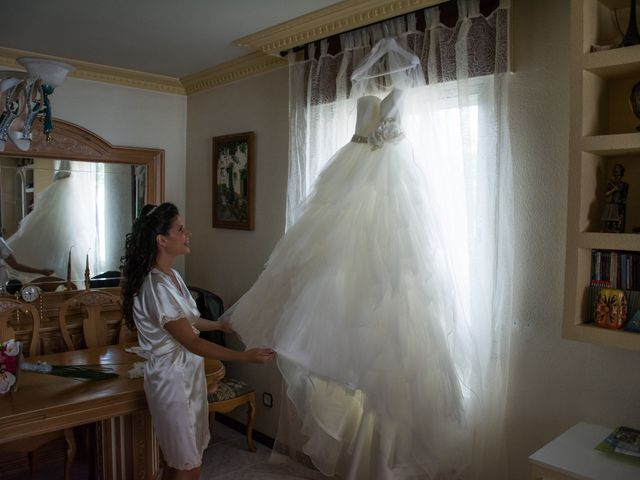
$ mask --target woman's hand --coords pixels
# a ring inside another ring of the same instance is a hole
[[[272,361],[276,358],[276,353],[273,349],[258,348],[254,348],[245,351],[246,361],[252,363],[266,363]]]

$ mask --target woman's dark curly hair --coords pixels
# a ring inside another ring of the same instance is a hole
[[[175,217],[179,215],[177,207],[171,203],[163,203],[156,206],[147,204],[143,208],[138,218],[134,221],[131,233],[126,235],[125,254],[121,259],[122,281],[121,285],[122,297],[122,310],[125,323],[130,330],[136,329],[133,317],[133,307],[134,299],[141,287],[146,277],[154,266],[157,255],[156,235],[161,234],[167,234]]]

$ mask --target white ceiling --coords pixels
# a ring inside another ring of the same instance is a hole
[[[252,52],[251,49],[234,45],[234,40],[291,19],[339,2],[335,0],[2,0],[0,10],[3,20],[0,29],[0,46],[144,72],[180,77],[198,72]]]

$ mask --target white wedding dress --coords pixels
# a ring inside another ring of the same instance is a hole
[[[277,244],[262,274],[250,290],[230,310],[228,319],[247,347],[270,347],[278,352],[278,365],[286,383],[287,394],[302,425],[303,445],[288,445],[303,451],[324,475],[358,480],[455,478],[468,462],[470,436],[465,423],[463,389],[449,348],[456,336],[450,329],[452,289],[432,218],[425,173],[414,157],[412,147],[402,130],[403,90],[392,90],[382,101],[374,96],[362,96],[358,101],[356,132],[352,141],[338,151],[321,174],[301,208],[298,219]]]

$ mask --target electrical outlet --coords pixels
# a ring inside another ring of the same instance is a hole
[[[272,394],[271,394],[267,392],[263,392],[262,401],[263,405],[269,408],[271,408],[273,405],[273,401]]]

